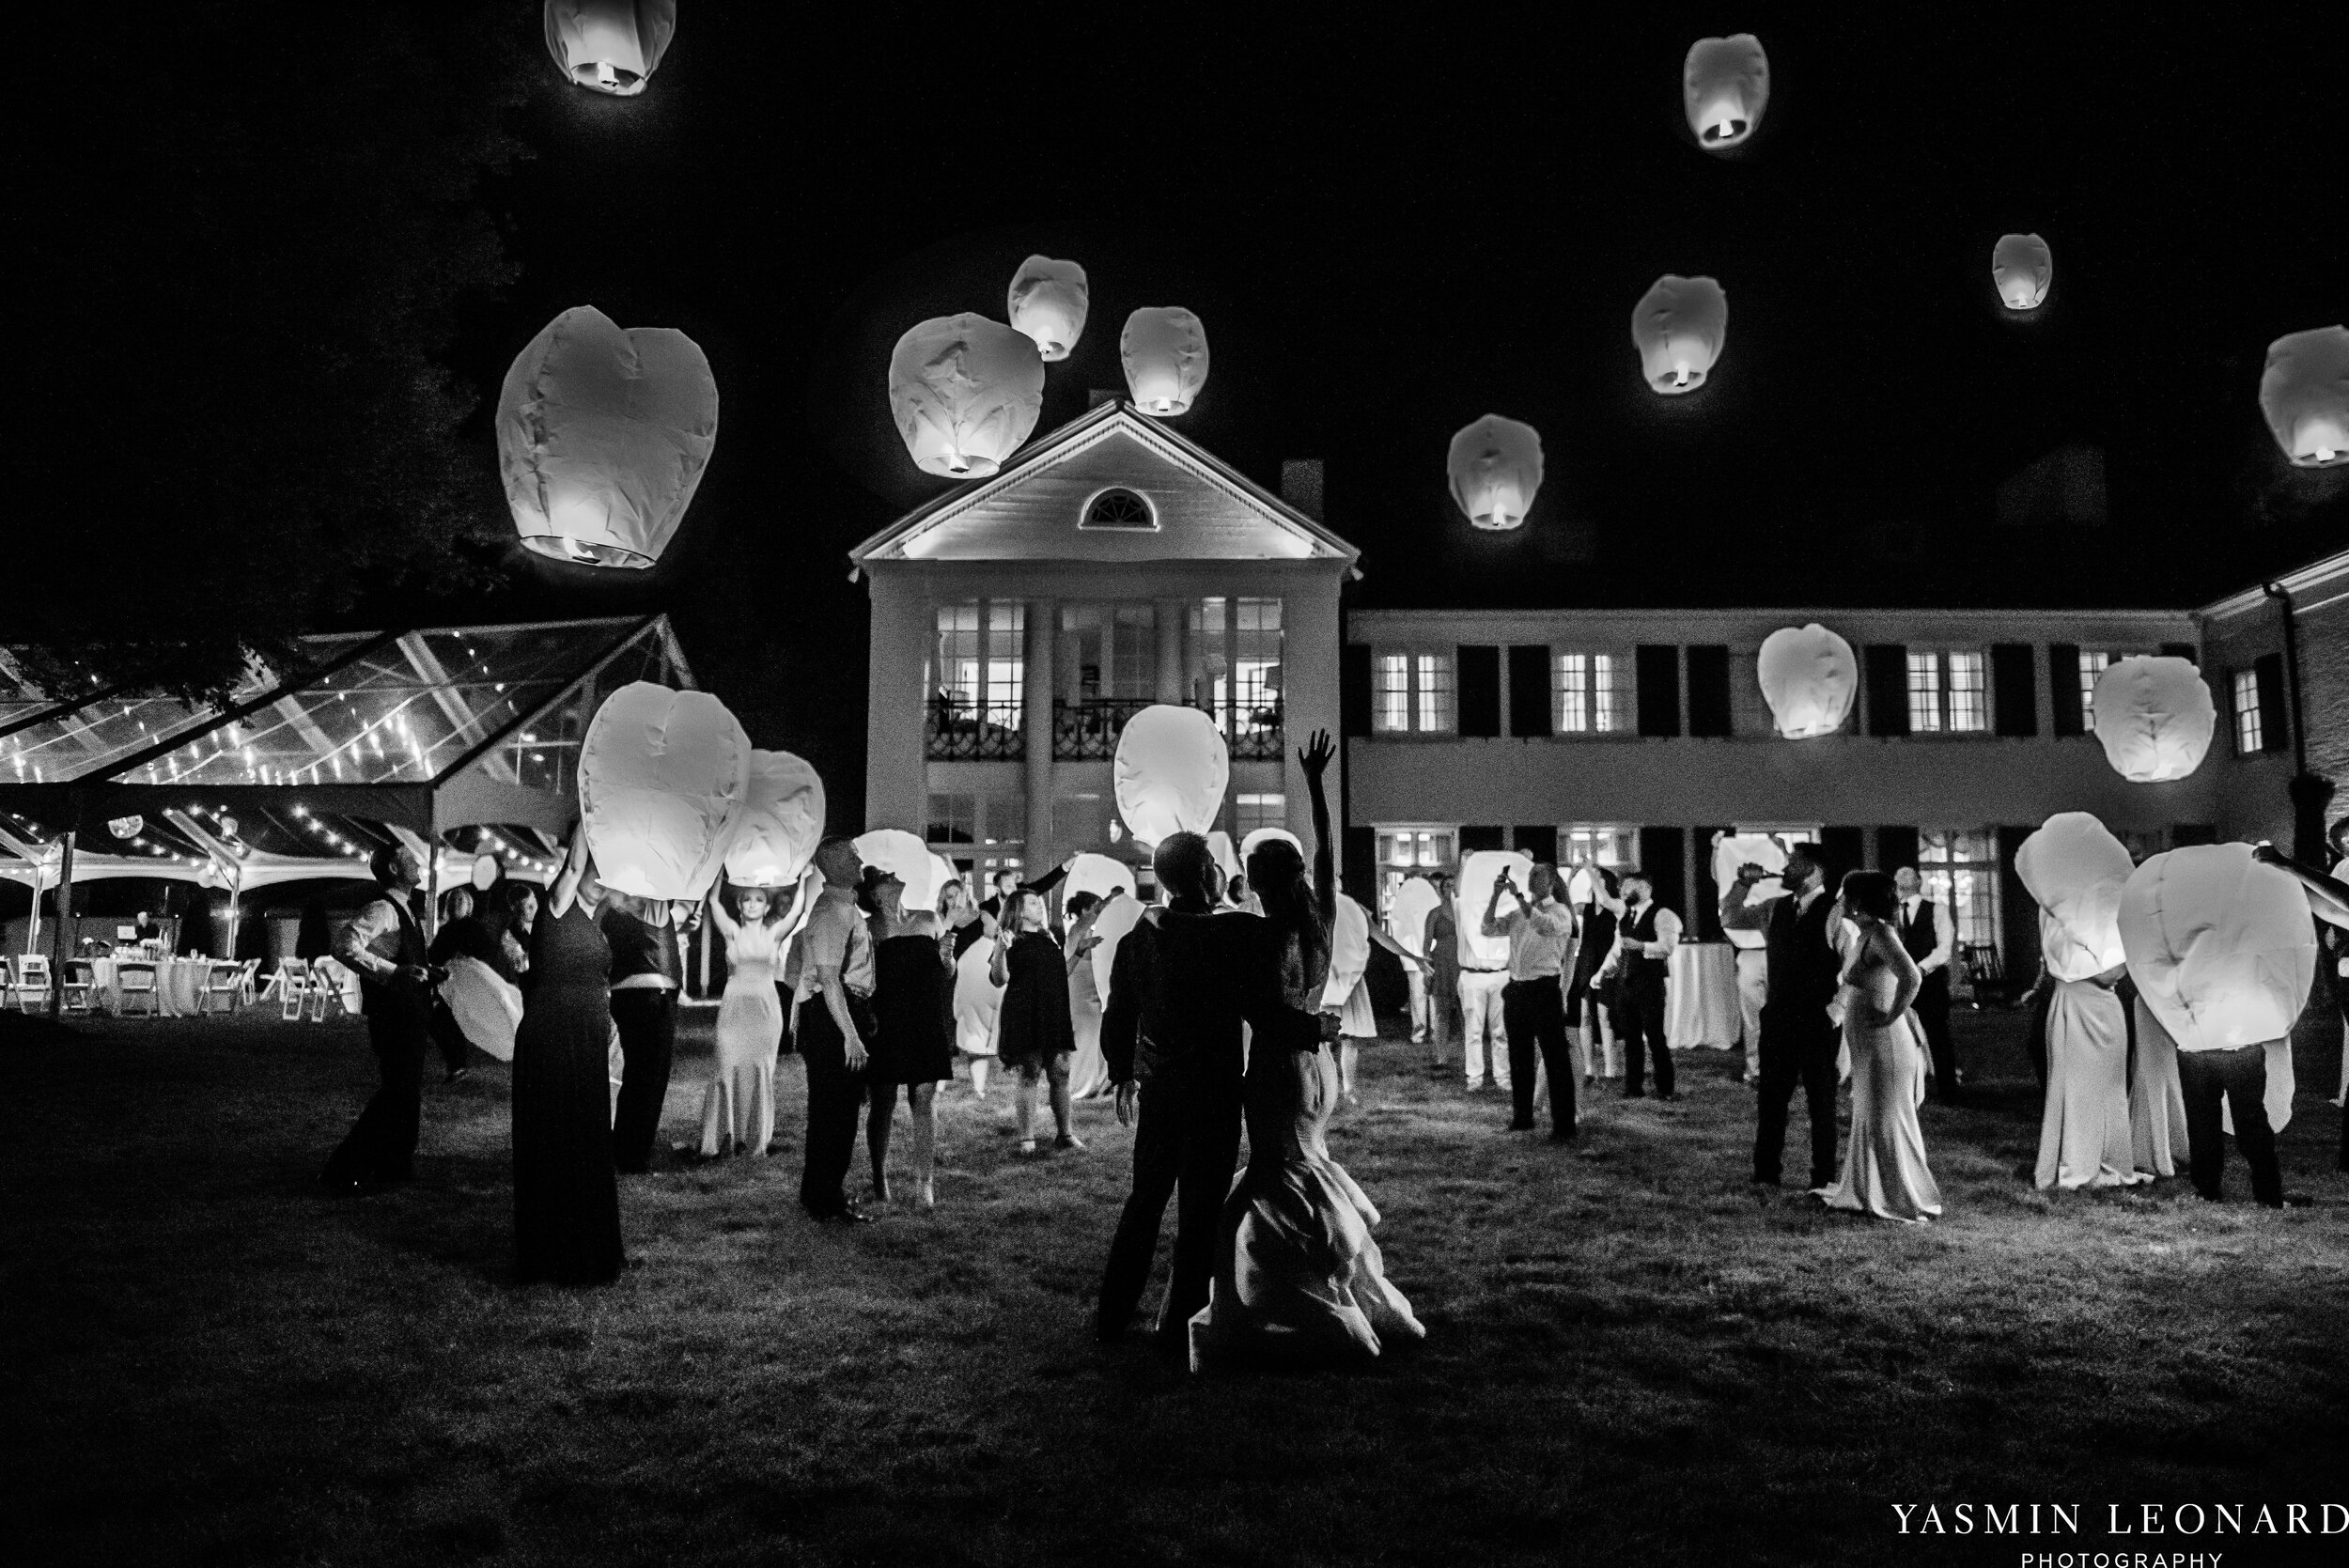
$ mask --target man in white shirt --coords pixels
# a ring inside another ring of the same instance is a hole
[[[1960,1102],[1960,1081],[1950,1027],[1951,997],[1951,966],[1954,952],[1954,928],[1948,910],[1937,901],[1923,897],[1920,875],[1914,867],[1900,867],[1893,876],[1899,899],[1897,931],[1902,945],[1921,970],[1924,982],[1911,1008],[1925,1034],[1931,1061],[1934,1096],[1941,1104],[1953,1105]]]
[[[1626,1098],[1644,1097],[1644,1067],[1653,1061],[1657,1099],[1676,1100],[1674,1072],[1666,1033],[1667,979],[1670,960],[1683,931],[1677,914],[1656,904],[1652,880],[1635,871],[1621,879],[1626,910],[1619,920],[1615,953],[1610,964],[1621,977],[1619,1008],[1626,1048]]]

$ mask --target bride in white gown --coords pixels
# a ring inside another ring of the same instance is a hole
[[[1837,1183],[1817,1192],[1828,1206],[1906,1223],[1922,1223],[1942,1211],[1939,1190],[1928,1166],[1917,1110],[1923,1096],[1925,1048],[1910,1008],[1921,984],[1921,972],[1903,946],[1892,924],[1898,898],[1891,877],[1878,872],[1854,872],[1845,877],[1840,894],[1844,913],[1860,931],[1843,973],[1843,1040],[1851,1062],[1851,1121],[1843,1163]]]

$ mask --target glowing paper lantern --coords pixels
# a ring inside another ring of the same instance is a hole
[[[2260,390],[2260,402],[2269,428],[2287,458],[2295,466],[2319,467],[2349,463],[2349,328],[2338,325],[2288,334],[2270,344]]]
[[[1106,901],[1113,892],[1122,892],[1130,896],[1136,893],[1136,882],[1131,868],[1107,856],[1094,853],[1081,853],[1076,857],[1062,885],[1063,908],[1081,893],[1089,893]]]
[[[728,880],[739,886],[775,889],[794,884],[807,866],[823,833],[827,808],[824,784],[810,765],[789,753],[754,750],[751,753],[749,795],[724,863]]]
[[[1283,828],[1265,827],[1254,830],[1245,835],[1240,845],[1239,856],[1243,868],[1248,858],[1257,846],[1268,842],[1276,841],[1283,842],[1299,850],[1301,859],[1304,855],[1302,843],[1296,834]]]
[[[437,995],[445,1004],[465,1039],[502,1062],[512,1061],[516,1032],[525,1008],[521,991],[477,958],[457,955],[447,961],[448,977],[438,988]]]
[[[2117,918],[2122,892],[2135,870],[2125,847],[2090,813],[2075,812],[2053,815],[2020,845],[2016,861],[2017,875],[2040,908],[2043,954],[2050,972],[2061,981],[2086,980],[2123,963],[2124,955]]]
[[[1772,874],[1783,871],[1789,856],[1777,839],[1767,834],[1725,835],[1715,847],[1712,865],[1715,886],[1725,893],[1735,883],[1741,865],[1754,864]],[[1770,874],[1755,883],[1747,893],[1749,906],[1762,904],[1784,894],[1787,891],[1781,877]],[[1761,931],[1729,928],[1724,933],[1733,946],[1756,950],[1766,945],[1766,938]]]
[[[894,419],[915,464],[925,472],[957,478],[988,476],[1027,440],[1039,416],[1044,381],[1043,363],[1032,339],[1010,327],[971,312],[922,321],[898,339],[889,366],[889,388]]]
[[[1788,738],[1814,737],[1839,732],[1850,710],[1858,687],[1858,664],[1850,644],[1843,638],[1814,622],[1798,629],[1780,629],[1764,640],[1757,660],[1758,679],[1779,733]]]
[[[622,567],[648,567],[659,557],[682,520],[713,451],[718,423],[718,394],[707,359],[684,333],[665,328],[622,329],[593,306],[579,306],[556,316],[515,359],[503,382],[497,418],[499,458],[505,490],[521,542],[531,551],[561,560]]]
[[[1651,287],[1636,306],[1631,333],[1641,358],[1644,377],[1656,392],[1679,396],[1703,385],[1725,343],[1727,313],[1725,293],[1711,277],[1685,278],[1667,273]]]
[[[1702,39],[1690,47],[1684,65],[1684,103],[1689,126],[1700,145],[1709,150],[1722,150],[1744,142],[1758,125],[1767,102],[1769,84],[1766,54],[1753,34],[1738,34],[1726,38]]]
[[[1481,851],[1471,852],[1463,860],[1454,899],[1459,960],[1464,966],[1489,969],[1506,968],[1509,943],[1506,936],[1488,938],[1482,935],[1484,912],[1491,898],[1495,877],[1506,869],[1517,890],[1531,895],[1532,857],[1520,851]],[[1503,913],[1517,907],[1503,897]]]
[[[1146,307],[1135,310],[1128,318],[1120,339],[1121,359],[1132,400],[1141,411],[1159,416],[1178,415],[1188,411],[1207,379],[1209,364],[1208,345],[1202,322],[1193,313],[1181,307]]]
[[[1390,905],[1389,930],[1399,945],[1415,955],[1424,955],[1423,946],[1426,918],[1441,902],[1432,882],[1423,877],[1412,877],[1406,880],[1396,889]]]
[[[1091,955],[1097,992],[1106,1001],[1111,991],[1111,977],[1117,945],[1138,924],[1143,911],[1138,898],[1128,896],[1111,900],[1096,920],[1093,930],[1100,939]]]
[[[1356,900],[1342,893],[1337,895],[1334,923],[1330,935],[1331,948],[1322,1001],[1324,1008],[1342,1008],[1367,970],[1372,944],[1369,915]]]
[[[1219,830],[1206,835],[1211,855],[1228,883],[1232,877],[1242,875],[1241,863],[1229,834]]]
[[[1043,361],[1052,363],[1066,360],[1081,334],[1089,310],[1089,290],[1083,267],[1072,261],[1059,261],[1035,254],[1021,263],[1008,289],[1008,324],[1034,341]]]
[[[1530,425],[1490,413],[1457,432],[1450,444],[1447,465],[1453,499],[1475,528],[1498,531],[1517,529],[1523,525],[1544,476],[1540,434]]]
[[[956,1048],[968,1056],[989,1057],[996,1055],[995,1032],[1004,988],[992,984],[991,964],[994,943],[974,940],[957,962],[957,978],[954,996],[956,1022]]]
[[[2288,1037],[2310,995],[2318,947],[2306,896],[2290,875],[2254,860],[2249,846],[2239,843],[2190,846],[2154,856],[2128,877],[2119,903],[2118,925],[2130,974],[2144,1001],[2182,1050],[2228,1048]]]
[[[471,869],[469,877],[470,885],[477,892],[486,892],[495,886],[500,875],[500,864],[495,855],[482,854],[477,856]]]
[[[714,696],[639,681],[621,688],[605,700],[589,724],[581,751],[579,786],[583,826],[600,881],[614,890],[640,897],[697,902],[707,893],[731,844],[749,793],[752,749],[739,722]]]
[[[546,43],[555,63],[572,82],[583,87],[616,96],[640,95],[668,46],[676,27],[676,0],[546,0],[543,10]]]
[[[1206,833],[1221,807],[1228,780],[1228,753],[1225,739],[1209,715],[1196,708],[1161,704],[1143,708],[1124,725],[1113,758],[1113,792],[1119,813],[1137,840],[1152,846],[1175,831]]]
[[[934,909],[941,883],[938,861],[921,838],[905,830],[885,829],[869,831],[852,840],[863,864],[894,876],[901,882],[900,906],[905,914]]]
[[[117,839],[126,841],[137,837],[145,826],[143,815],[133,815],[109,820],[107,826],[111,834]]]
[[[1992,271],[1995,287],[2006,309],[2020,312],[2035,309],[2044,302],[2053,274],[2051,248],[2036,234],[2007,234],[1998,241],[1993,251]]]
[[[2204,759],[2215,732],[2217,714],[2212,695],[2192,660],[2171,656],[2132,656],[2109,664],[2095,681],[2092,702],[2095,733],[2112,768],[2130,783],[2171,782],[2190,776]]]

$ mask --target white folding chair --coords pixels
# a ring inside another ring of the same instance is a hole
[[[143,1010],[150,1017],[161,1016],[158,966],[150,961],[126,961],[117,964],[117,986],[121,1001],[121,1010],[124,1017],[134,1011],[134,999],[143,999]]]
[[[61,1006],[63,1011],[88,1014],[95,1008],[96,979],[94,966],[84,960],[68,960],[62,988]]]
[[[257,998],[255,981],[260,960],[256,957],[242,961],[241,968],[241,983],[237,1000],[239,1005],[249,1006],[256,1004]]]
[[[349,1013],[344,989],[345,967],[337,960],[322,956],[314,962],[309,986],[312,1022],[324,1022],[330,1011]]]
[[[213,961],[208,967],[204,986],[197,999],[199,1013],[230,1012],[238,1006],[248,985],[248,970],[245,965],[228,961]]]
[[[45,1008],[50,996],[51,975],[48,956],[39,955],[24,955],[12,961],[7,982],[7,998],[15,1001],[22,1012],[30,1013],[38,1006]]]
[[[310,981],[309,961],[297,957],[281,958],[279,970],[271,982],[277,991],[281,1008],[281,1021],[297,1021],[302,1017]]]

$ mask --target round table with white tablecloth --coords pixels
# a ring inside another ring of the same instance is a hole
[[[1725,1048],[1735,1046],[1740,1038],[1740,1019],[1735,963],[1735,949],[1726,942],[1682,942],[1675,947],[1668,969],[1667,1041],[1674,1049],[1700,1047]]]
[[[156,1011],[164,1016],[194,1015],[203,1011],[205,990],[210,975],[210,960],[200,958],[155,958],[107,956],[89,959],[94,980],[93,1005],[118,1016],[124,1011],[124,994],[121,983],[121,967],[149,965],[155,971]]]

